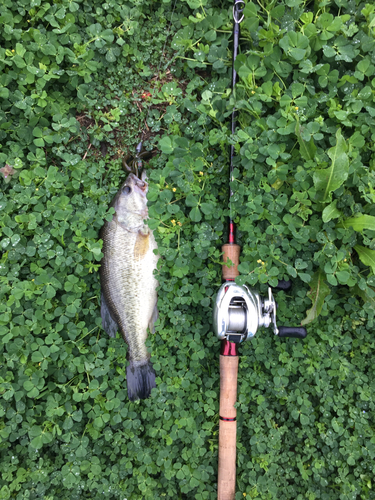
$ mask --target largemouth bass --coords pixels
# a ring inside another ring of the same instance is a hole
[[[153,233],[143,221],[148,217],[147,198],[148,185],[144,175],[141,180],[131,172],[110,205],[116,210],[112,220],[105,222],[100,234],[103,241],[103,256],[100,270],[101,292],[101,312],[103,328],[113,338],[118,330],[128,345],[128,353],[127,380],[128,396],[131,401],[147,398],[155,384],[155,374],[145,345],[148,327],[153,333],[154,323],[157,318],[157,289],[158,283],[153,273],[156,267],[158,258],[154,251],[157,247]]]

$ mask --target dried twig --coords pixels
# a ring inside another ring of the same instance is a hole
[[[90,149],[92,145],[91,143],[90,143],[87,150],[82,159],[83,160],[85,160],[86,156],[87,156],[88,152]]]

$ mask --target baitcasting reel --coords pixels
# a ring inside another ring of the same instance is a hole
[[[263,298],[255,291],[245,286],[240,286],[233,282],[226,282],[220,288],[216,298],[213,313],[213,320],[214,330],[218,339],[239,343],[254,337],[259,327],[272,325],[275,335],[282,337],[305,338],[307,333],[304,327],[277,327],[276,320],[276,313],[277,305],[274,299],[271,288],[269,286],[267,299]]]

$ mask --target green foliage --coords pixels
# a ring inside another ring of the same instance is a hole
[[[332,287],[344,285],[339,292],[348,298],[357,294],[358,286],[370,298],[375,295],[372,288],[373,272],[370,256],[374,248],[373,231],[373,137],[375,68],[370,60],[375,48],[370,25],[374,11],[370,5],[360,5],[353,13],[349,4],[327,3],[318,8],[306,10],[301,2],[285,2],[262,4],[247,2],[244,12],[242,52],[234,64],[240,79],[235,92],[228,100],[223,77],[203,89],[201,103],[195,108],[216,125],[216,129],[209,131],[210,145],[221,147],[226,162],[225,144],[229,141],[230,132],[227,120],[233,106],[237,108],[240,128],[234,140],[237,153],[238,169],[232,188],[235,193],[231,207],[244,243],[238,282],[253,285],[260,283],[276,284],[279,278],[297,277],[314,288],[312,281],[317,274]],[[210,67],[214,47],[225,46],[230,34],[219,34],[203,53],[194,40],[213,18],[221,20],[220,33],[228,32],[230,20],[219,9],[197,19],[190,18],[175,38],[200,61],[186,60],[189,67]],[[315,314],[306,318],[306,324],[316,318]],[[185,38],[190,27],[190,41]],[[318,299],[321,304],[326,294]]]
[[[314,275],[310,283],[311,289],[307,294],[307,295],[311,300],[313,304],[311,309],[307,311],[307,315],[305,319],[301,322],[302,325],[309,324],[317,318],[321,312],[324,302],[325,297],[330,294],[330,290],[325,282],[324,278],[325,278],[324,274],[319,269]]]
[[[306,341],[276,339],[266,329],[241,348],[238,395],[237,498],[350,500],[373,498],[375,443],[373,419],[374,405],[374,203],[373,144],[374,6],[350,2],[321,2],[313,5],[297,0],[246,4],[240,55],[235,64],[240,78],[234,96],[230,91],[231,2],[182,1],[174,15],[171,46],[178,53],[168,55],[157,83],[152,83],[163,47],[171,8],[169,1],[90,2],[28,3],[20,1],[2,3],[3,40],[0,52],[1,140],[0,247],[0,395],[0,498],[155,499],[216,499],[219,377],[218,346],[211,327],[212,302],[221,282],[221,245],[225,239],[227,215],[235,217],[243,251],[238,282],[254,285],[263,292],[282,277],[294,278],[293,292],[277,294],[279,324],[311,323]],[[101,329],[98,271],[101,254],[100,227],[113,210],[106,210],[123,177],[120,159],[123,147],[136,144],[147,102],[153,102],[146,122],[152,133],[166,132],[145,144],[151,149],[156,142],[161,153],[150,162],[149,221],[159,244],[159,321],[148,340],[158,384],[150,399],[131,403],[126,396],[126,345],[120,337],[111,340]],[[236,149],[232,204],[228,207],[228,144]],[[228,122],[235,105],[240,127],[232,138]],[[106,142],[109,154],[98,148]]]

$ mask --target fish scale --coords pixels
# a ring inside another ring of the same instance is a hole
[[[103,241],[103,256],[100,272],[102,292],[102,303],[101,310],[104,328],[110,336],[114,336],[118,328],[128,346],[128,357],[130,364],[127,368],[127,375],[128,393],[131,400],[148,397],[152,387],[155,387],[155,375],[149,360],[149,356],[145,343],[147,336],[147,328],[153,329],[153,324],[157,315],[157,294],[156,290],[158,283],[153,273],[156,267],[158,257],[153,253],[157,246],[153,234],[143,220],[147,214],[146,200],[147,184],[130,174],[128,178],[116,196],[112,203],[116,211],[113,219],[104,225],[101,234]],[[137,193],[137,186],[141,181],[143,191]],[[133,190],[131,194],[123,194],[129,186]]]

